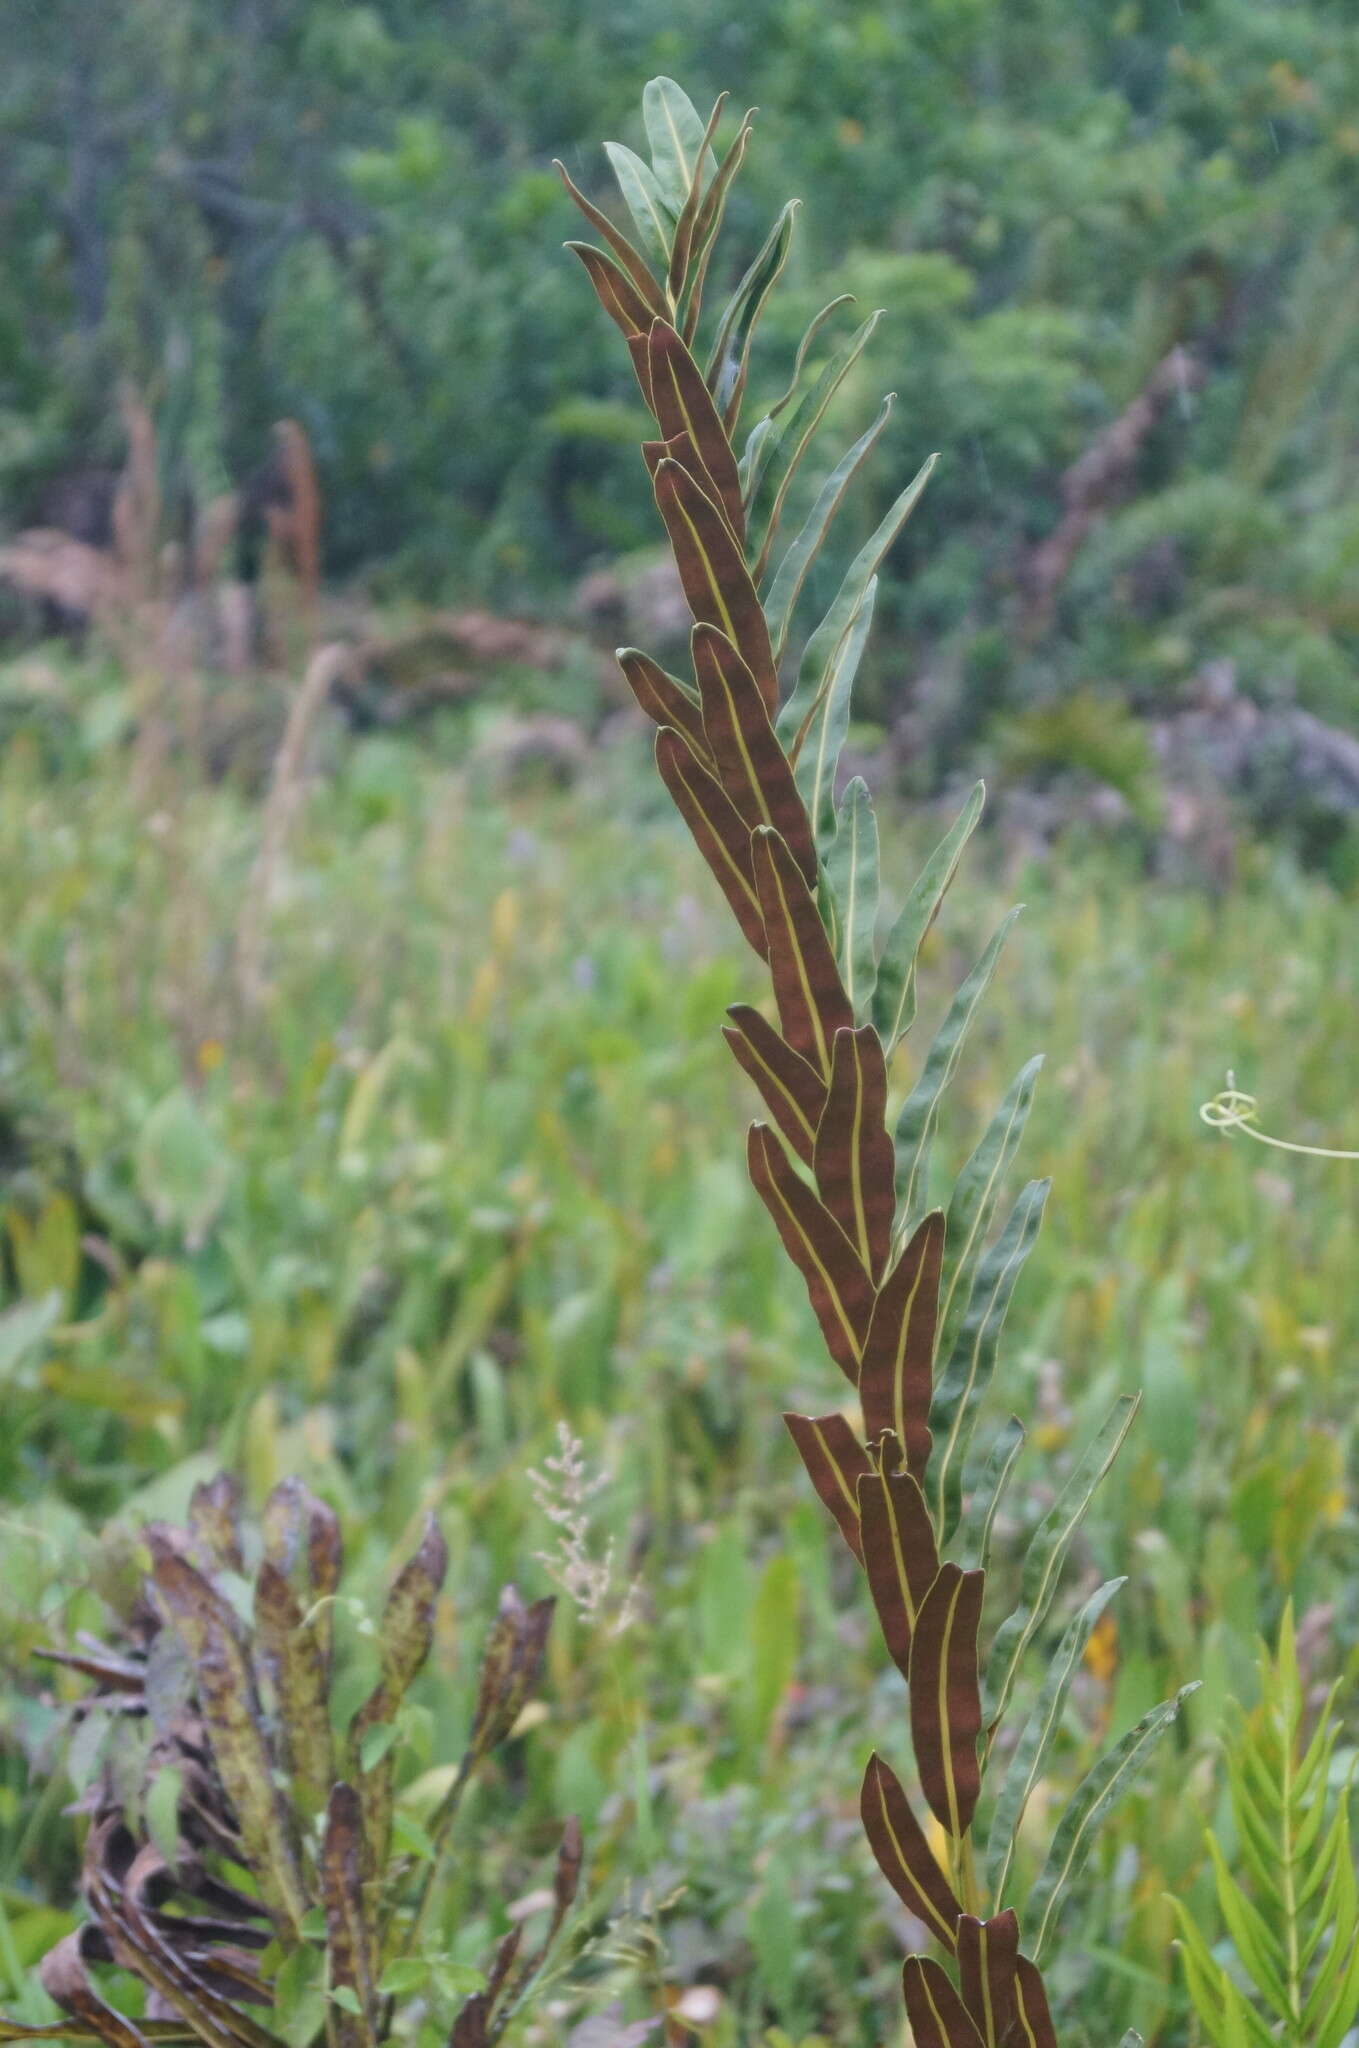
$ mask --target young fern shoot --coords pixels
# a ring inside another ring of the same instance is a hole
[[[723,155],[713,149],[723,101],[705,123],[673,80],[649,83],[642,106],[652,162],[608,144],[636,242],[561,174],[604,245],[572,243],[606,312],[622,332],[656,433],[641,447],[692,617],[692,676],[676,677],[639,649],[621,649],[618,660],[640,706],[656,722],[659,773],[772,987],[772,1009],[735,1004],[724,1034],[765,1107],[748,1132],[748,1172],[807,1291],[829,1353],[859,1397],[861,1433],[838,1412],[784,1417],[812,1484],[864,1572],[888,1651],[908,1685],[912,1786],[876,1751],[862,1780],[862,1824],[884,1876],[939,1951],[904,1959],[904,1998],[918,2048],[1055,2048],[1056,2036],[1040,1965],[1098,1824],[1177,1713],[1179,1697],[1148,1714],[1077,1787],[1028,1899],[1015,1901],[1015,1844],[1030,1795],[1041,1780],[1083,1648],[1117,1582],[1091,1597],[1063,1635],[998,1790],[987,1782],[1028,1650],[1043,1643],[1063,1565],[1092,1496],[1127,1433],[1136,1403],[1119,1402],[1028,1545],[1018,1608],[982,1636],[994,1515],[1025,1438],[1012,1419],[975,1475],[967,1458],[1012,1292],[1041,1222],[1047,1183],[1031,1181],[1002,1215],[1002,1189],[1030,1107],[1039,1061],[1018,1074],[942,1207],[931,1204],[929,1165],[943,1102],[1013,919],[1006,919],[957,993],[912,1089],[889,1126],[890,1060],[914,1018],[918,955],[982,809],[977,788],[880,939],[878,833],[868,789],[856,778],[836,801],[837,766],[884,558],[921,496],[935,459],[929,457],[849,564],[829,610],[793,660],[787,656],[798,598],[848,488],[884,427],[891,400],[823,480],[798,531],[784,535],[793,486],[833,398],[871,340],[877,314],[833,346],[838,299],[812,321],[784,391],[739,438],[755,331],[787,259],[796,207],[786,206],[701,347],[705,284],[730,187],[750,141],[749,115]],[[931,1815],[947,1848],[941,1861],[926,1832]]]

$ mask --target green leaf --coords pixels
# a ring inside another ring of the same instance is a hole
[[[398,1730],[395,1722],[367,1727],[363,1732],[359,1744],[359,1757],[361,1768],[365,1771],[371,1770],[385,1757],[397,1738]]]
[[[794,763],[796,781],[804,799],[823,858],[835,835],[834,782],[840,753],[848,728],[853,684],[871,626],[878,585],[872,578],[863,592],[857,609],[846,617],[839,639],[825,649],[825,664],[814,671],[814,683],[808,690],[806,715],[797,726],[794,746],[788,750]],[[783,736],[786,712],[800,701],[797,692],[776,719],[776,731]]]
[[[836,350],[810,390],[784,422],[762,439],[757,460],[752,466],[745,485],[750,510],[751,549],[755,559],[757,581],[762,575],[792,482],[834,396],[863,353],[883,316],[880,310],[872,315]]]
[[[1024,1812],[1039,1781],[1060,1725],[1070,1686],[1095,1626],[1114,1595],[1127,1580],[1117,1577],[1103,1584],[1089,1597],[1067,1629],[1046,1674],[1040,1693],[1010,1758],[993,1813],[987,1841],[988,1880],[992,1901],[1001,1907]]]
[[[1002,1231],[982,1260],[963,1323],[953,1348],[938,1377],[928,1425],[940,1450],[933,1487],[940,1530],[946,1542],[960,1519],[964,1464],[979,1404],[994,1375],[999,1344],[1014,1289],[1040,1229],[1050,1185],[1046,1180],[1028,1183],[1018,1196]],[[988,1514],[985,1536],[989,1539],[990,1518]]]
[[[962,853],[980,817],[985,797],[985,785],[978,781],[953,826],[933,852],[912,889],[884,945],[878,967],[873,1016],[888,1055],[914,1021],[916,976],[919,950],[958,868]]]
[[[167,1765],[157,1772],[144,1801],[144,1816],[151,1841],[167,1863],[172,1865],[177,1861],[179,1850],[179,1803],[183,1786],[182,1773],[172,1765]]]
[[[1006,939],[1023,906],[1017,906],[1007,914],[970,974],[961,985],[930,1048],[917,1083],[901,1109],[896,1125],[897,1187],[899,1206],[899,1235],[904,1236],[913,1226],[926,1206],[929,1157],[945,1093],[955,1073],[969,1029],[993,977]]]
[[[875,941],[879,888],[879,849],[877,825],[869,790],[861,777],[855,777],[847,784],[840,806],[835,836],[825,854],[826,879],[835,903],[842,981],[858,1018],[865,1017],[871,1005],[876,973]]]
[[[47,1335],[62,1320],[63,1300],[60,1291],[54,1289],[37,1299],[20,1301],[0,1314],[0,1383],[17,1376],[28,1361],[40,1355]]]
[[[1017,1417],[1010,1415],[994,1442],[958,1525],[956,1549],[961,1563],[974,1563],[984,1570],[989,1569],[992,1534],[995,1519],[1017,1459],[1027,1439],[1027,1433]]]
[[[1040,1054],[1026,1063],[1008,1091],[981,1140],[957,1178],[947,1207],[943,1273],[941,1284],[939,1351],[948,1358],[968,1307],[981,1255],[998,1203],[1005,1175],[1024,1132],[1043,1058]]]
[[[1097,1489],[1115,1459],[1135,1417],[1141,1396],[1121,1396],[1076,1466],[1058,1498],[1041,1522],[1027,1549],[1022,1573],[1019,1604],[997,1630],[987,1663],[985,1679],[986,1725],[991,1729],[999,1722],[1009,1701],[1022,1659],[1050,1610],[1070,1546]]]
[[[729,430],[736,419],[747,376],[751,341],[768,299],[787,261],[799,202],[790,200],[780,212],[767,238],[736,288],[721,317],[704,377]]]
[[[651,168],[628,148],[615,142],[605,142],[604,148],[625,202],[642,239],[663,273],[668,264],[677,214],[668,206],[660,185]]]
[[[670,77],[660,76],[649,81],[643,92],[643,119],[652,156],[652,168],[663,199],[676,217],[682,211],[698,170],[706,127],[683,89]]]
[[[1052,1933],[1065,1890],[1084,1865],[1099,1825],[1115,1803],[1131,1789],[1150,1750],[1175,1720],[1185,1699],[1199,1688],[1196,1681],[1180,1689],[1173,1698],[1153,1708],[1085,1777],[1067,1808],[1055,1834],[1052,1849],[1026,1904],[1026,1926],[1038,1930],[1031,1937],[1033,1959],[1039,1962]]]
[[[765,604],[776,660],[782,655],[798,598],[811,565],[846,494],[850,482],[887,425],[894,402],[894,394],[886,396],[876,421],[845,455],[821,487],[807,519],[782,556]]]

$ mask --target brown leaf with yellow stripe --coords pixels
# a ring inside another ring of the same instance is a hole
[[[1042,1978],[1035,1964],[1027,1957],[1020,1955],[1017,1960],[1016,1989],[1016,2014],[1006,2048],[1058,2048],[1057,2038]]]
[[[813,1163],[819,1193],[855,1246],[876,1283],[881,1278],[888,1255],[895,1212],[895,1152],[885,1127],[887,1080],[883,1047],[875,1030],[867,1024],[857,1029],[840,1029],[835,1033],[827,1098],[817,1130]]]
[[[716,625],[738,650],[755,678],[771,718],[778,705],[778,683],[767,621],[742,551],[721,511],[677,462],[661,461],[654,478],[657,503],[667,529],[686,598],[695,621]]]
[[[653,318],[652,310],[625,271],[610,257],[592,245],[572,241],[565,244],[582,262],[603,308],[626,337],[645,336]],[[649,382],[643,386],[645,392],[650,389]]]
[[[696,484],[705,497],[714,504],[719,504],[718,488],[691,437],[687,432],[681,432],[663,440],[649,440],[641,443],[641,453],[653,482],[661,461],[668,460],[675,461]]]
[[[627,335],[627,345],[639,386],[644,400],[654,416],[655,410],[650,379],[650,361],[646,331]]]
[[[941,1965],[931,1959],[914,1956],[908,1958],[903,1966],[903,1992],[916,2048],[987,2048]]]
[[[627,237],[616,228],[605,213],[586,197],[573,182],[562,162],[554,158],[554,164],[568,193],[593,228],[602,235],[623,268],[644,304],[657,316],[663,316],[666,308],[664,295],[641,255]]]
[[[869,1759],[861,1791],[860,1808],[863,1827],[880,1870],[909,1912],[922,1921],[940,1942],[952,1950],[962,1909],[929,1844],[902,1786],[893,1771],[876,1752]]]
[[[791,768],[771,724],[763,698],[748,667],[726,636],[711,626],[699,624],[692,630],[691,645],[706,738],[725,790],[749,827],[769,825],[782,835],[809,889],[817,884],[817,857],[806,809]]]
[[[857,1490],[860,1479],[872,1470],[871,1462],[843,1415],[836,1413],[814,1418],[785,1412],[783,1418],[818,1496],[833,1516],[849,1548],[862,1563],[863,1557]]]
[[[912,1740],[923,1792],[936,1817],[954,1840],[961,1839],[971,1822],[980,1788],[977,1742],[982,1722],[977,1647],[985,1574],[978,1570],[965,1572],[953,1562],[943,1563],[914,1620],[909,1677]]]
[[[755,888],[750,834],[718,782],[700,763],[679,732],[667,726],[656,735],[657,767],[675,804],[722,889],[746,939],[762,958],[767,957],[767,937],[761,905]]]
[[[826,1091],[824,1083],[806,1060],[792,1049],[762,1014],[747,1004],[729,1006],[730,1023],[722,1031],[740,1065],[755,1083],[775,1125],[798,1158],[810,1166],[812,1162],[816,1129],[824,1106]]]
[[[840,981],[836,961],[814,900],[783,837],[768,827],[759,827],[751,836],[754,875],[768,941],[768,957],[783,1038],[829,1082],[834,1034],[838,1029],[854,1029],[853,1009]]]
[[[837,1223],[797,1173],[779,1141],[764,1124],[752,1124],[747,1147],[750,1177],[771,1215],[789,1256],[802,1274],[813,1309],[833,1358],[852,1383],[857,1384],[860,1354],[873,1300],[872,1284],[859,1258]]]
[[[939,1564],[934,1531],[920,1486],[908,1472],[890,1472],[871,1467],[858,1481],[857,1493],[864,1566],[888,1652],[905,1678],[910,1674],[912,1640],[922,1605],[937,1575]]]
[[[651,384],[658,421],[666,438],[687,434],[717,490],[717,501],[738,544],[745,546],[745,515],[741,485],[732,448],[700,370],[678,333],[661,317],[652,324],[648,339]]]
[[[959,1920],[957,1930],[957,1954],[962,1999],[988,2048],[1002,2048],[1016,2017],[1016,1978],[1019,1932],[1016,1914],[1009,1909],[985,1921],[966,1913]]]
[[[932,1445],[928,1422],[932,1393],[933,1358],[944,1233],[944,1214],[935,1210],[920,1223],[879,1292],[865,1342],[859,1387],[867,1439],[872,1444],[888,1429],[895,1434],[904,1452],[908,1470],[922,1482]]]
[[[635,648],[618,649],[616,658],[640,708],[660,727],[671,726],[681,733],[700,764],[710,769],[712,765],[699,700],[689,688],[662,668],[655,660]]]

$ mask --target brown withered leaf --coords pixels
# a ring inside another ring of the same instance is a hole
[[[240,1538],[241,1488],[233,1475],[224,1471],[194,1486],[188,1509],[188,1525],[202,1561],[209,1569],[241,1573],[244,1567]]]
[[[698,624],[691,633],[691,651],[700,697],[705,737],[724,789],[748,826],[770,825],[781,835],[809,889],[817,884],[817,857],[805,806],[784,751],[775,733],[761,693],[746,663],[726,636],[710,625]]]
[[[273,1780],[273,1762],[251,1665],[234,1613],[205,1576],[176,1551],[157,1524],[149,1530],[153,1583],[194,1664],[198,1697],[220,1779],[235,1814],[245,1856],[278,1931],[286,1938],[293,1936],[308,1908],[297,1848],[286,1813]]]
[[[671,727],[679,731],[700,763],[711,771],[712,764],[698,698],[687,686],[664,670],[652,658],[632,647],[618,650],[616,658],[640,708],[660,727]]]
[[[818,1496],[833,1516],[850,1550],[862,1563],[863,1547],[859,1521],[857,1486],[861,1477],[872,1470],[871,1462],[846,1419],[837,1413],[814,1418],[785,1412],[783,1418]]]
[[[749,1005],[739,1004],[728,1007],[731,1023],[722,1032],[742,1068],[755,1083],[775,1125],[797,1157],[809,1166],[812,1162],[816,1127],[825,1101],[825,1085],[811,1065],[784,1040],[766,1018]]]
[[[602,307],[626,337],[645,336],[651,324],[652,311],[632,280],[616,261],[592,245],[571,241],[565,244],[582,262]]]
[[[903,1967],[903,1990],[907,2011],[917,2048],[988,2048],[941,1966],[930,1958],[908,1957]]]
[[[907,1909],[922,1921],[940,1942],[952,1950],[962,1909],[948,1880],[937,1861],[898,1778],[875,1752],[870,1758],[861,1790],[860,1812],[865,1832],[880,1870]]]
[[[44,1956],[39,1966],[39,1977],[45,1991],[62,2010],[76,2018],[110,2048],[146,2048],[146,2041],[136,2024],[105,2003],[95,1992],[88,1976],[87,1959],[95,1960],[100,1943],[96,1928],[86,1924],[68,1935]],[[7,2025],[8,2038],[27,2038]]]
[[[862,1347],[874,1301],[871,1280],[846,1235],[810,1188],[801,1180],[777,1137],[762,1123],[751,1125],[746,1156],[751,1180],[774,1221],[786,1251],[802,1275],[829,1351],[852,1384],[857,1384]]]
[[[315,1616],[308,1620],[289,1582],[275,1564],[266,1557],[257,1574],[253,1596],[256,1651],[278,1702],[277,1729],[283,1761],[302,1804],[312,1813],[321,1812],[334,1780],[332,1733],[328,1705],[327,1676]]]
[[[551,1596],[526,1606],[512,1584],[502,1590],[498,1612],[483,1653],[478,1692],[468,1749],[476,1756],[485,1756],[508,1736],[539,1676],[555,1602]]]
[[[367,1903],[373,1894],[364,1881],[363,1817],[359,1797],[352,1786],[337,1783],[329,1794],[320,1861],[322,1900],[325,1915],[331,1989],[349,1987],[361,2009],[357,2015],[335,2007],[336,2039],[345,2048],[374,2041],[375,1975],[374,1932]]]
[[[881,1279],[888,1255],[895,1212],[895,1151],[885,1127],[887,1080],[882,1042],[871,1025],[853,1029],[839,1028],[834,1035],[829,1083],[825,1107],[817,1128],[813,1163],[819,1194],[857,1250],[875,1283]]]
[[[851,1005],[840,980],[837,964],[814,900],[785,840],[770,827],[758,827],[751,836],[755,883],[767,936],[769,964],[783,1037],[828,1083],[835,1032],[842,1028],[853,1030],[855,1021]]]
[[[661,433],[668,439],[682,435],[688,437],[716,491],[714,498],[739,546],[745,547],[745,517],[741,485],[732,448],[699,368],[677,331],[663,319],[654,321],[649,336],[651,386]]]
[[[333,1636],[333,1618],[329,1604],[339,1585],[343,1567],[343,1545],[338,1519],[333,1510],[311,1493],[301,1480],[290,1475],[279,1482],[267,1499],[261,1516],[265,1557],[288,1582],[309,1615],[322,1664],[328,1680]]]
[[[1057,2038],[1043,1981],[1035,1963],[1021,1954],[1017,1960],[1015,1992],[1016,2016],[1005,2048],[1058,2048]]]
[[[934,1210],[920,1223],[879,1291],[865,1341],[859,1387],[867,1438],[872,1444],[890,1430],[903,1449],[908,1470],[923,1483],[932,1444],[928,1423],[933,1387],[933,1364],[944,1232],[943,1212]]]
[[[679,732],[667,726],[656,735],[656,762],[665,786],[724,893],[746,939],[761,958],[765,957],[767,944],[763,917],[754,885],[749,832],[715,778],[701,765]]]
[[[657,503],[669,535],[681,581],[694,620],[716,626],[740,653],[763,695],[767,713],[772,717],[778,706],[778,683],[767,622],[741,549],[720,510],[676,462],[663,461],[656,471],[654,482]]]
[[[977,1647],[985,1575],[980,1571],[965,1572],[952,1562],[945,1562],[917,1611],[912,1639],[909,1679],[912,1738],[921,1785],[932,1811],[953,1839],[961,1839],[971,1822],[980,1788],[977,1742],[982,1722]]]
[[[562,162],[554,158],[553,163],[568,193],[593,228],[603,236],[613,254],[622,266],[644,304],[657,316],[663,316],[666,309],[664,295],[639,252],[603,211],[592,203],[573,182]]]
[[[985,2042],[1003,2044],[1017,2016],[1016,1983],[1019,1931],[1016,1914],[1009,1909],[983,1921],[972,1914],[962,1914],[957,1927],[957,1951],[962,1999]]]
[[[920,1486],[908,1472],[871,1469],[858,1480],[857,1493],[864,1566],[886,1647],[904,1677],[910,1677],[911,1645],[918,1615],[937,1574],[939,1563],[933,1527]]]

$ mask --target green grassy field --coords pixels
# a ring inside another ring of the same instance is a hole
[[[743,1176],[741,1137],[752,1099],[718,1035],[723,1009],[753,985],[705,870],[660,801],[641,737],[604,756],[572,791],[480,787],[456,724],[419,740],[333,736],[273,878],[260,1003],[242,1007],[237,968],[262,830],[257,800],[162,773],[148,795],[108,732],[108,694],[87,681],[59,738],[19,722],[0,761],[0,912],[5,930],[0,1086],[6,1252],[0,1448],[0,2003],[41,2015],[28,1966],[70,1921],[76,1858],[59,1705],[78,1688],[28,1660],[35,1646],[96,1622],[97,1534],[108,1519],[180,1512],[194,1481],[227,1461],[258,1500],[294,1469],[342,1512],[357,1597],[371,1601],[421,1507],[436,1506],[454,1553],[446,1628],[426,1677],[411,1812],[460,1745],[480,1637],[505,1579],[541,1594],[553,1536],[527,1481],[565,1420],[609,1482],[593,1505],[621,1590],[635,1578],[639,1619],[621,1635],[560,1612],[540,1710],[472,1815],[464,1872],[445,1903],[460,1955],[480,1957],[504,1893],[539,1885],[556,1814],[580,1812],[590,1854],[584,1954],[524,2036],[559,2040],[581,1986],[643,2004],[654,1985],[721,1987],[712,2048],[758,2042],[768,2026],[862,2048],[898,2038],[894,1980],[906,1930],[857,1833],[857,1779],[874,1739],[890,1749],[903,1704],[853,1572],[799,1471],[779,1411],[839,1400],[803,1297]],[[1021,868],[983,840],[925,951],[922,1015],[892,1078],[905,1088],[945,998],[1008,902],[1028,904],[946,1112],[941,1185],[1024,1058],[1048,1054],[1023,1164],[1056,1182],[1043,1239],[1020,1287],[993,1407],[1038,1418],[1008,1512],[1032,1523],[1118,1391],[1142,1391],[1142,1416],[1079,1541],[1070,1586],[1131,1574],[1078,1682],[1052,1781],[1031,1813],[1033,1849],[1098,1742],[1189,1678],[1203,1679],[1178,1733],[1102,1839],[1062,1942],[1063,2040],[1103,2048],[1132,2024],[1160,2044],[1189,2042],[1166,1891],[1213,1907],[1200,1830],[1222,1807],[1214,1741],[1229,1693],[1251,1694],[1255,1641],[1294,1596],[1316,1680],[1359,1674],[1355,1395],[1359,1385],[1359,1169],[1216,1138],[1195,1114],[1232,1066],[1272,1129],[1317,1142],[1359,1143],[1359,906],[1260,851],[1230,896],[1148,882],[1128,854],[1074,841]],[[941,823],[907,816],[883,831],[905,884]]]

